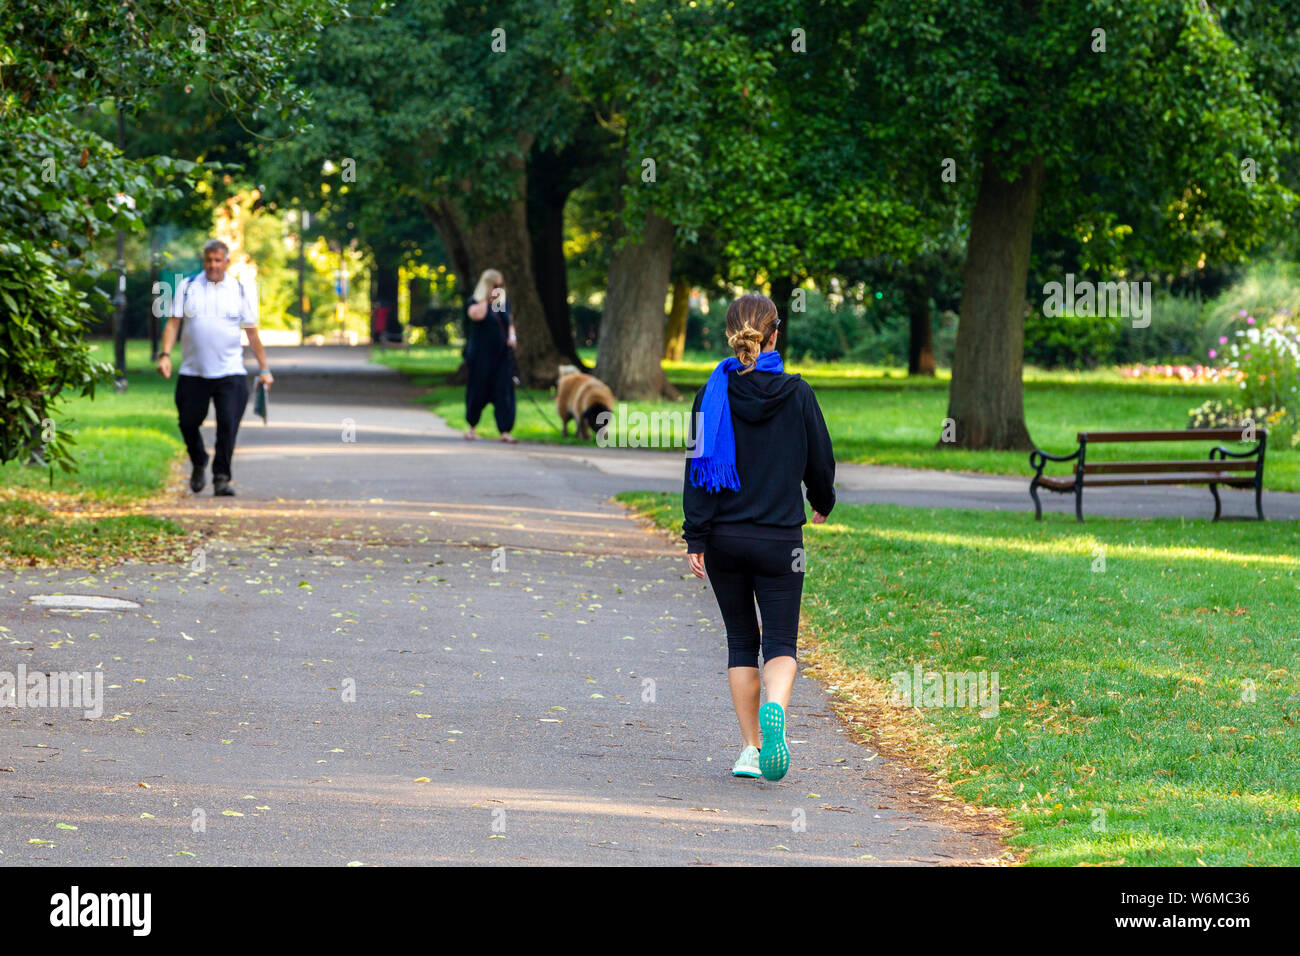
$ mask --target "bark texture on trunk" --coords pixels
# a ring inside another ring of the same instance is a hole
[[[469,223],[456,202],[446,197],[425,205],[425,210],[448,251],[461,291],[467,302],[483,269],[494,268],[502,273],[506,290],[512,305],[518,342],[516,356],[522,381],[529,387],[548,387],[558,378],[558,367],[564,360],[554,345],[538,291],[533,266],[533,256],[526,209],[526,173],[523,159],[517,159],[516,166],[518,178],[514,198],[491,213]],[[447,381],[453,384],[465,381],[464,363]],[[527,139],[520,139],[521,152],[526,154],[530,143]]]
[[[464,231],[459,214],[450,200],[444,198],[435,203],[425,204],[425,212],[438,234],[449,256],[452,270],[456,276],[458,285],[463,294],[467,296],[472,292],[477,275],[471,277],[472,269],[468,251],[465,245]]]
[[[938,446],[977,449],[1030,450],[1033,446],[1024,420],[1022,371],[1026,286],[1035,213],[1044,178],[1043,158],[1037,157],[1020,169],[1014,182],[1006,180],[993,159],[985,157],[973,217],[964,268],[960,314],[947,415],[955,421],[956,442]]]
[[[689,307],[690,286],[685,278],[680,276],[673,282],[671,303],[664,338],[664,359],[672,361],[681,361],[684,355]]]
[[[680,398],[678,391],[668,383],[661,366],[666,315],[665,308],[671,270],[673,227],[668,220],[654,213],[647,213],[641,235],[612,254],[600,328],[596,373],[620,400]]]
[[[567,272],[564,250],[564,209],[571,191],[582,181],[577,158],[567,150],[559,154],[535,150],[529,163],[527,187],[527,213],[532,249],[533,268],[540,300],[555,348],[568,361],[582,370],[588,370],[577,352],[568,297]]]
[[[909,338],[908,375],[934,377],[936,373],[934,355],[931,301],[924,275],[914,275],[903,285],[909,314]]]

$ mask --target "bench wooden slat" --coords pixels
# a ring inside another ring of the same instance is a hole
[[[1246,487],[1253,486],[1254,477],[1224,473],[1203,473],[1164,475],[1100,476],[1090,476],[1085,478],[1084,487],[1135,485],[1190,484],[1222,484]],[[1073,491],[1075,486],[1075,477],[1045,476],[1038,480],[1038,485],[1052,490],[1065,491]]]
[[[1135,485],[1218,484],[1253,486],[1255,478],[1225,473],[1212,474],[1204,473],[1195,474],[1119,476],[1104,476],[1092,477],[1085,480],[1085,487]],[[1073,488],[1073,482],[1067,482],[1067,487]]]
[[[1144,442],[1209,440],[1242,442],[1243,428],[1234,429],[1196,429],[1114,432],[1078,432],[1077,441],[1090,443],[1101,442]],[[1266,430],[1257,428],[1257,434],[1263,434]]]
[[[1183,472],[1219,472],[1230,471],[1255,472],[1258,467],[1258,458],[1234,460],[1171,460],[1147,462],[1107,462],[1085,463],[1084,470],[1085,475],[1100,474]]]

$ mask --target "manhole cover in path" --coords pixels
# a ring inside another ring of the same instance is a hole
[[[57,610],[126,610],[141,607],[138,603],[122,599],[91,595],[31,595],[28,599],[29,603]]]

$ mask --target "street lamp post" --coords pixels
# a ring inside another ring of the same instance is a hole
[[[126,375],[126,276],[124,240],[124,232],[119,223],[116,232],[116,246],[117,290],[113,300],[113,324],[115,371],[114,388],[120,392],[126,391],[128,386]],[[117,145],[119,152],[125,152],[125,127],[123,107],[119,96],[117,103]]]
[[[299,222],[298,278],[297,286],[298,302],[298,311],[300,322],[300,345],[305,345],[305,325],[307,308],[304,288],[306,231],[310,228],[311,219],[310,212],[300,209]]]

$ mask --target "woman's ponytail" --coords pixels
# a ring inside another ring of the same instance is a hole
[[[744,368],[741,374],[752,370],[765,343],[777,327],[778,312],[775,304],[766,296],[754,294],[740,296],[729,305],[726,315],[727,342]]]

